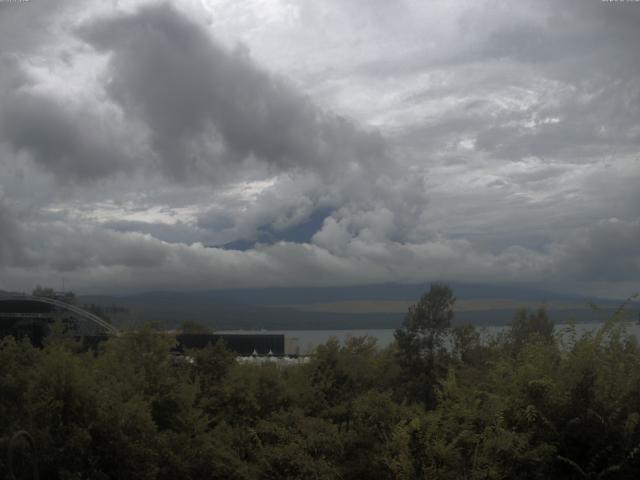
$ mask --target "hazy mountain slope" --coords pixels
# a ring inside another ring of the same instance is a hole
[[[187,292],[153,292],[124,296],[109,296],[97,295],[80,297],[80,302],[108,306],[116,305],[128,310],[127,314],[117,316],[114,321],[123,324],[135,324],[152,320],[172,329],[185,320],[194,321],[219,329],[261,328],[268,329],[314,329],[395,328],[400,324],[409,305],[414,302],[428,289],[428,285],[387,284],[352,287],[239,289]],[[605,309],[597,313],[589,307],[587,297],[515,287],[469,284],[452,284],[459,302],[455,321],[461,323],[469,322],[480,325],[499,325],[509,323],[516,309],[524,307],[536,308],[545,304],[557,323],[574,319],[579,322],[592,321],[604,318],[610,313],[610,307],[620,302],[611,300],[597,300]]]

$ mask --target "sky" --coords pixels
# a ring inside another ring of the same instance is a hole
[[[208,0],[156,1],[32,0],[24,2],[0,2],[0,290],[30,290],[37,284],[94,293],[284,286],[310,286],[447,281],[536,286],[559,291],[624,297],[640,289],[640,3],[596,1],[387,0]]]

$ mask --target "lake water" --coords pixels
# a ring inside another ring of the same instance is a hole
[[[238,330],[231,330],[217,331],[217,333],[254,334],[258,333],[273,334],[283,334],[288,338],[296,338],[302,355],[308,354],[317,346],[325,343],[333,336],[342,342],[351,337],[361,337],[366,336],[375,338],[379,347],[386,347],[394,341],[394,329],[360,329],[356,330],[262,330],[258,331]],[[509,328],[504,326],[478,327],[482,339],[487,339]],[[593,331],[604,324],[600,323],[583,323],[574,325],[576,335],[580,336],[587,332]],[[629,334],[633,335],[640,340],[640,324],[627,322],[624,325]],[[570,325],[559,324],[555,326],[556,333],[565,334],[568,330]]]

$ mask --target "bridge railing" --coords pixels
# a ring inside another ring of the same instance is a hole
[[[89,312],[79,307],[52,298],[26,295],[17,295],[0,295],[0,301],[8,301],[13,300],[26,301],[33,301],[47,304],[61,308],[71,312],[84,319],[92,322],[103,328],[105,332],[114,335],[118,333],[117,329],[112,325],[96,315]]]

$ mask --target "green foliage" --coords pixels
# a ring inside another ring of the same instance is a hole
[[[435,286],[409,312],[404,327],[396,333],[397,343],[381,351],[370,338],[352,338],[342,344],[334,339],[319,347],[308,364],[286,368],[238,363],[221,341],[180,358],[168,354],[176,340],[148,326],[108,340],[96,351],[85,352],[78,343],[54,337],[41,349],[8,337],[0,341],[0,430],[5,434],[27,428],[38,446],[41,478],[84,479],[370,479],[374,480],[399,479],[636,479],[640,474],[640,348],[635,338],[626,333],[620,312],[598,330],[580,337],[569,332],[558,336],[544,311],[518,313],[508,334],[487,342],[470,326],[450,328],[454,297],[448,286]],[[0,478],[5,474],[4,456],[0,456]]]
[[[322,419],[305,415],[299,409],[288,412],[281,412],[259,423],[256,427],[256,432],[259,442],[260,474],[258,478],[266,480],[289,479],[341,479],[338,467],[342,452],[342,446],[338,429],[334,424]]]
[[[189,320],[181,321],[180,328],[180,332],[187,334],[208,334],[212,333],[212,329],[198,322]]]
[[[544,308],[540,308],[536,311],[532,312],[527,309],[522,309],[517,312],[511,326],[509,334],[513,350],[516,352],[520,351],[524,345],[530,342],[544,342],[548,343],[553,342],[554,325]]]
[[[451,288],[445,285],[434,284],[426,294],[414,305],[409,310],[403,323],[403,328],[396,330],[395,337],[398,348],[397,358],[401,371],[401,384],[405,400],[422,402],[426,407],[431,408],[435,406],[437,397],[438,383],[446,372],[446,364],[448,355],[445,349],[444,340],[450,328],[450,322],[454,315],[453,308],[455,301]]]

